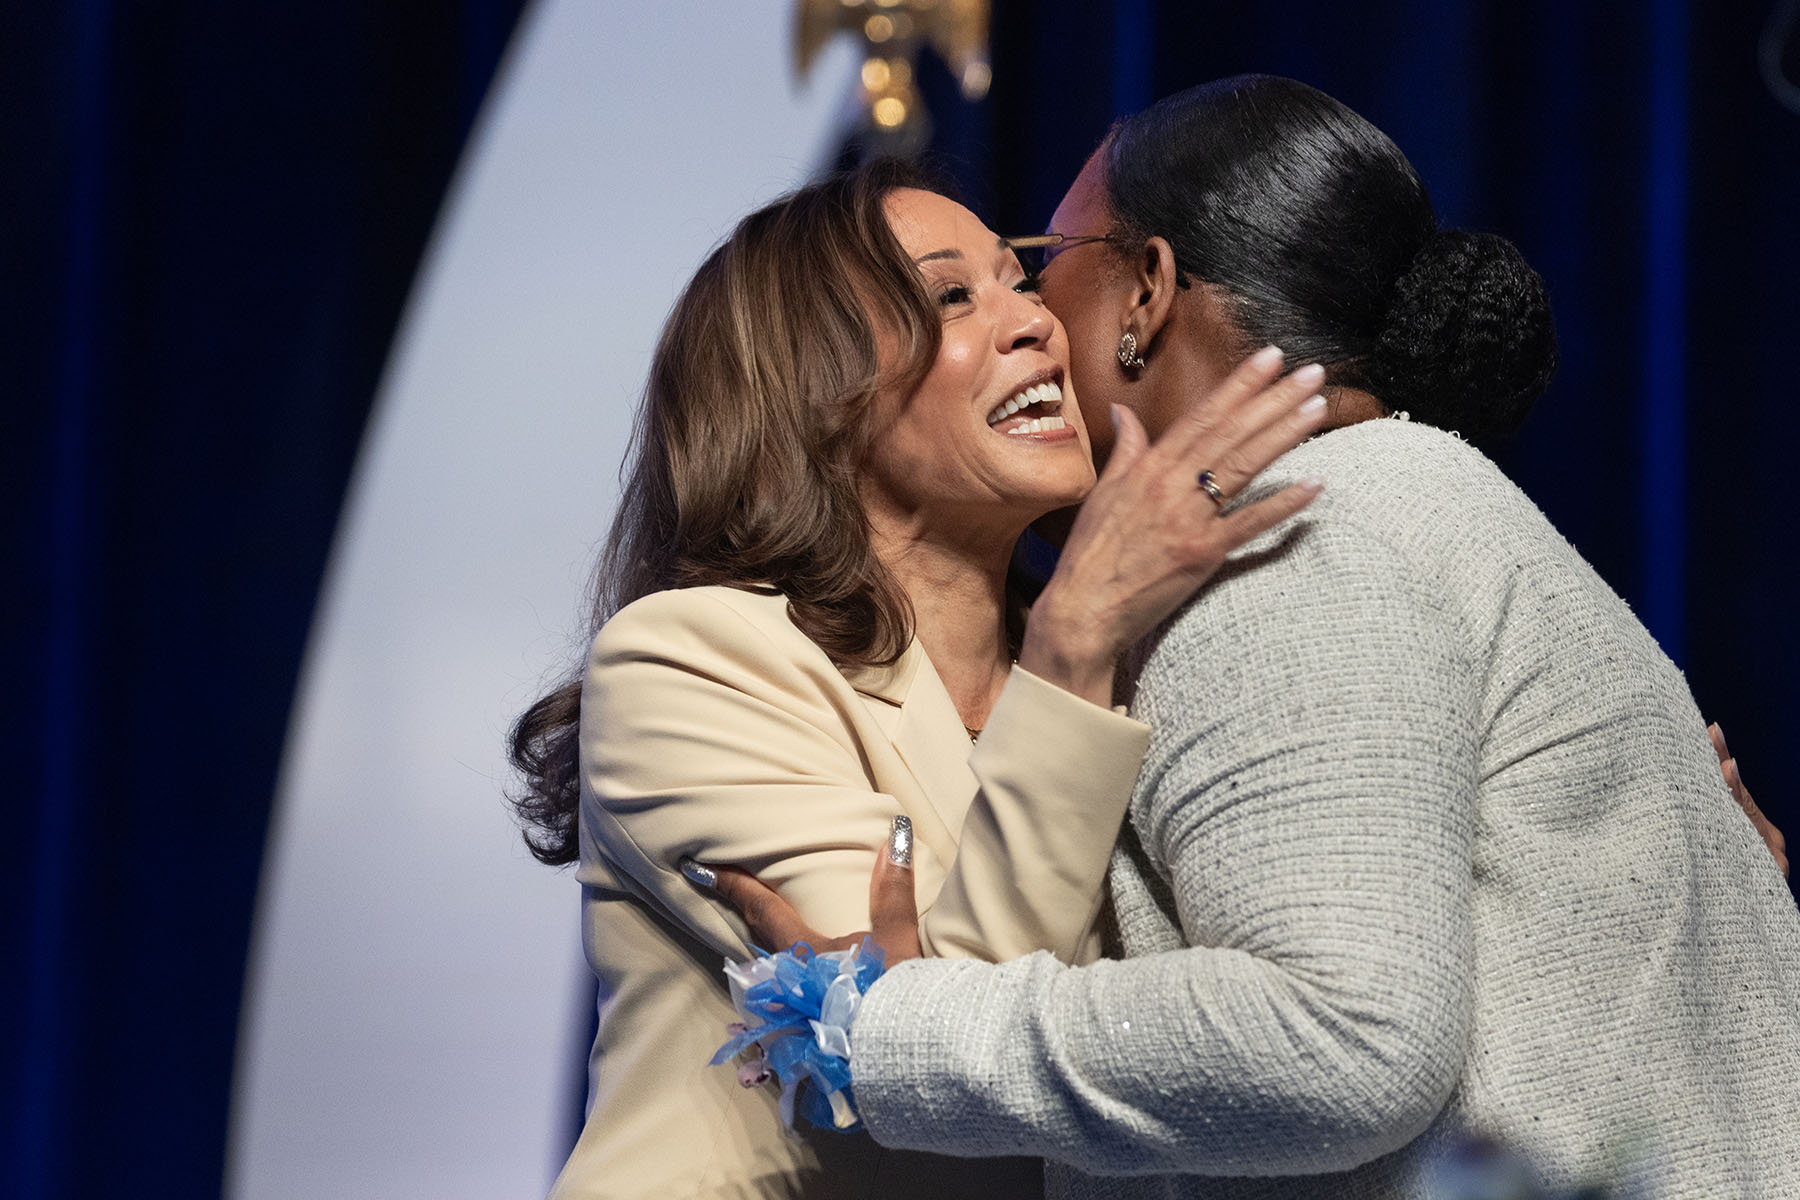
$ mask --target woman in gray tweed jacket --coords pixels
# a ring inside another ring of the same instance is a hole
[[[1501,238],[1440,231],[1414,171],[1388,139],[1341,105],[1299,83],[1248,76],[1181,93],[1116,127],[1059,207],[1042,290],[1068,328],[1083,408],[1127,405],[1154,435],[1252,346],[1275,343],[1295,362],[1325,363],[1335,428],[1287,456],[1232,505],[1309,474],[1327,480],[1322,499],[1216,579],[1146,650],[1133,705],[1155,730],[1112,874],[1119,960],[1071,969],[1044,953],[1002,965],[928,960],[901,963],[871,989],[852,1029],[855,1095],[871,1134],[884,1145],[972,1155],[1033,1153],[1051,1160],[1049,1191],[1057,1196],[1427,1197],[1435,1152],[1470,1130],[1518,1146],[1554,1188],[1626,1176],[1652,1196],[1800,1196],[1800,915],[1756,831],[1729,802],[1685,680],[1623,603],[1492,463],[1449,431],[1496,433],[1516,425],[1547,383],[1556,353],[1540,279]]]

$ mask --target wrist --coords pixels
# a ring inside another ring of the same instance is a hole
[[[1052,584],[1033,607],[1017,665],[1039,678],[1103,707],[1111,705],[1114,679],[1120,649],[1100,629],[1100,623],[1086,615],[1066,611]]]

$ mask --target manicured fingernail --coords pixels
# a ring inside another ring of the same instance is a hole
[[[1322,491],[1325,485],[1325,481],[1322,476],[1310,475],[1297,482],[1299,486],[1316,492]]]
[[[1721,724],[1715,722],[1711,727],[1712,732],[1715,734],[1717,743],[1727,756],[1730,756],[1727,742]]]
[[[1314,394],[1299,406],[1298,412],[1303,415],[1310,416],[1317,414],[1323,411],[1326,405],[1326,399],[1321,394]]]
[[[1109,413],[1115,434],[1119,430],[1121,422],[1121,406],[1117,404],[1113,404],[1109,406]]]
[[[1737,764],[1735,758],[1729,758],[1724,765],[1724,770],[1728,777],[1731,784],[1734,788],[1742,786],[1741,774]]]
[[[1272,345],[1268,345],[1256,352],[1249,360],[1252,366],[1261,369],[1270,369],[1280,364],[1283,359],[1283,353],[1279,347]]]
[[[699,887],[711,890],[717,887],[717,873],[712,869],[694,860],[690,857],[684,856],[678,860],[678,868],[689,881]]]
[[[889,837],[887,853],[890,863],[903,867],[911,867],[913,855],[913,832],[911,819],[903,814],[894,816]]]
[[[1325,379],[1325,369],[1317,363],[1306,365],[1296,370],[1293,374],[1294,381],[1304,387],[1317,387]]]

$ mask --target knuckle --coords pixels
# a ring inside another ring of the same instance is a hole
[[[1220,547],[1212,537],[1187,541],[1181,546],[1180,563],[1188,573],[1208,572],[1216,566],[1221,557]]]
[[[1223,447],[1234,446],[1243,438],[1245,431],[1245,419],[1241,411],[1234,408],[1220,413],[1209,428],[1210,440],[1218,443]]]
[[[742,899],[741,910],[747,922],[769,931],[774,931],[778,914],[775,906],[770,897],[763,895],[745,895]]]

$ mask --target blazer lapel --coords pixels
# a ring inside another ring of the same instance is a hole
[[[971,746],[960,717],[922,645],[915,639],[900,660],[886,668],[855,668],[844,673],[888,735],[923,796],[923,804],[903,804],[914,823],[915,834],[947,868],[955,856],[962,823],[979,787],[967,763]]]

